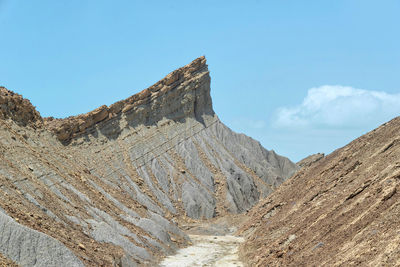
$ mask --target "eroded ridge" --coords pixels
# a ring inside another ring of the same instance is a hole
[[[159,82],[142,92],[108,107],[104,106],[86,114],[64,119],[45,119],[44,126],[28,123],[20,123],[18,110],[27,102],[22,100],[10,112],[4,105],[0,106],[2,112],[8,112],[8,117],[0,120],[0,212],[9,219],[0,221],[0,229],[6,229],[10,233],[0,253],[19,264],[24,262],[20,255],[27,255],[29,262],[36,262],[36,266],[46,266],[46,259],[37,249],[35,243],[21,243],[22,236],[39,236],[49,244],[56,244],[60,256],[51,259],[61,265],[65,256],[77,265],[96,266],[134,266],[138,264],[154,265],[160,258],[175,253],[180,247],[189,245],[191,239],[179,228],[184,223],[205,220],[232,213],[244,213],[256,204],[260,198],[268,195],[299,168],[288,159],[264,148],[256,141],[242,134],[234,133],[219,120],[212,108],[210,92],[210,78],[205,58],[201,57],[184,67],[170,74]],[[25,121],[42,123],[42,119],[32,108],[34,116]],[[15,220],[14,224],[9,224],[8,220]],[[26,226],[22,232],[18,226]]]
[[[46,127],[55,134],[60,141],[67,141],[86,132],[86,130],[101,122],[106,121],[124,114],[135,114],[133,119],[137,124],[144,123],[153,123],[165,117],[176,119],[192,116],[199,116],[204,113],[213,114],[211,100],[207,91],[207,83],[209,83],[208,69],[205,57],[199,57],[189,64],[181,68],[174,71],[158,82],[145,90],[126,99],[115,103],[108,107],[104,105],[88,113],[63,119],[45,118]]]

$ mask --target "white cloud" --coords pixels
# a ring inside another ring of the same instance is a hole
[[[380,91],[372,91],[343,86],[336,86],[326,85],[316,88],[309,89],[307,95],[301,104],[296,106],[279,108],[276,113],[273,122],[273,126],[281,128],[297,128],[301,127],[310,128],[356,128],[368,126],[374,126],[400,115],[400,94],[391,94]]]

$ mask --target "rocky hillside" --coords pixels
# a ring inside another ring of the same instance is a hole
[[[400,266],[400,260],[400,116],[363,136],[306,168],[302,168],[296,175],[279,187],[277,191],[261,202],[249,213],[250,220],[242,227],[241,232],[247,237],[247,241],[241,248],[241,257],[251,266]]]
[[[287,159],[265,149],[256,141],[244,135],[234,133],[221,122],[213,111],[210,93],[210,78],[205,58],[201,57],[184,67],[173,72],[154,85],[138,94],[109,106],[103,106],[89,113],[64,119],[42,118],[29,101],[1,87],[0,104],[0,255],[23,266],[134,266],[138,264],[153,265],[161,256],[173,253],[179,247],[190,243],[189,238],[179,229],[180,224],[197,219],[206,219],[230,213],[245,212],[257,203],[261,197],[265,197],[299,168]]]
[[[317,162],[325,157],[325,154],[323,153],[318,153],[309,156],[296,163],[300,168],[304,168],[309,167],[313,164]]]

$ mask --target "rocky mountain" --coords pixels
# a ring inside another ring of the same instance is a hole
[[[250,211],[248,222],[239,230],[248,240],[241,246],[240,253],[249,266],[400,266],[400,260],[400,147],[400,116],[368,133],[306,168],[302,168],[297,174],[283,184],[273,193]]]
[[[260,143],[242,134],[234,133],[221,122],[213,111],[210,93],[210,77],[205,58],[201,57],[186,66],[171,73],[148,89],[110,106],[103,106],[89,113],[63,119],[42,118],[29,101],[4,88],[0,89],[0,260],[11,260],[22,266],[132,266],[139,264],[153,265],[161,256],[173,253],[179,247],[190,243],[189,237],[179,229],[180,223],[211,218],[229,213],[242,213],[254,206],[260,198],[268,196],[274,189],[294,173],[299,168],[289,160],[263,148]]]

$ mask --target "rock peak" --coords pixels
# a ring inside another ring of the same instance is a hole
[[[109,106],[104,105],[88,113],[70,117],[63,119],[45,118],[45,124],[48,129],[54,133],[60,141],[67,142],[73,138],[83,134],[88,130],[103,122],[116,118],[124,118],[136,124],[152,124],[164,118],[179,120],[188,117],[193,117],[201,121],[203,115],[214,115],[210,93],[210,78],[205,56],[203,56],[194,60],[189,64],[170,73],[164,78],[148,88],[124,100],[119,101]]]
[[[29,100],[24,98],[20,95],[13,92],[9,90],[4,87],[0,86],[0,119],[10,119],[23,126],[28,126],[26,125],[37,127],[41,126],[43,121],[39,113],[31,103]]]

